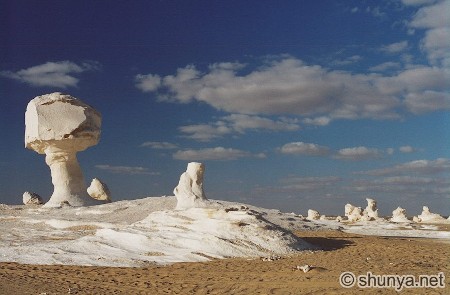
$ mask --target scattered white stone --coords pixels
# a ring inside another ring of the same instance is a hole
[[[414,218],[413,217],[413,221],[417,222],[426,223],[438,223],[447,222],[447,220],[443,217],[440,215],[436,213],[431,213],[428,207],[427,206],[423,206],[423,210],[421,214]]]
[[[94,178],[91,183],[89,187],[87,189],[88,194],[94,199],[108,202],[111,202],[111,194],[109,189],[106,184],[97,178]]]
[[[274,255],[270,255],[272,256],[264,257],[263,256],[262,261],[270,261],[268,262],[273,261],[280,260],[281,258],[280,256]]]
[[[319,219],[319,220],[323,220],[321,221],[326,220],[327,220],[327,217],[325,215],[321,215]]]
[[[187,170],[181,176],[178,184],[174,191],[177,201],[176,210],[181,210],[198,207],[205,207],[208,203],[206,196],[203,189],[203,179],[205,167],[203,163],[192,162],[188,163]]]
[[[43,204],[42,198],[37,194],[35,193],[26,191],[23,195],[23,204],[26,205],[39,205]]]
[[[311,209],[310,210],[309,208],[308,213],[307,219],[310,220],[318,220],[320,219],[320,215],[318,211]]]
[[[393,211],[392,214],[392,218],[389,220],[392,222],[402,223],[405,222],[409,222],[409,221],[406,215],[406,210],[400,207],[399,207]]]
[[[301,265],[297,265],[296,268],[297,270],[301,270],[305,273],[309,272],[312,268],[313,267],[307,264],[302,266]]]
[[[342,216],[337,216],[335,220],[335,221],[340,222],[342,222],[344,220]]]
[[[28,103],[25,115],[25,147],[46,155],[46,163],[50,167],[54,192],[44,207],[59,207],[62,202],[66,201],[72,206],[95,205],[96,201],[87,194],[87,189],[82,172],[75,154],[97,144],[100,136],[101,116],[96,110],[79,100],[69,95],[57,92],[36,97]]]

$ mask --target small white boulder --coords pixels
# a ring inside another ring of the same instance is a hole
[[[111,202],[111,194],[109,189],[106,184],[97,178],[94,178],[91,183],[89,187],[87,189],[88,194],[94,199],[108,202]]]
[[[39,205],[43,204],[42,198],[37,194],[35,193],[26,191],[23,195],[23,204],[26,205]]]
[[[307,219],[310,220],[318,220],[320,219],[320,215],[318,211],[311,209],[310,210],[309,208],[308,213]]]

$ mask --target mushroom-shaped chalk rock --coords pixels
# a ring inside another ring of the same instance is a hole
[[[75,154],[97,144],[100,136],[101,116],[96,110],[79,100],[71,96],[57,92],[36,97],[28,103],[25,115],[25,147],[46,155],[45,160],[51,171],[52,182],[54,186],[54,190],[50,200],[43,206],[48,207],[59,207],[64,201],[72,206],[85,206],[99,203],[89,196],[82,172]]]
[[[87,189],[88,194],[94,199],[108,202],[111,202],[111,195],[110,191],[105,183],[104,183],[97,178],[94,178],[91,183],[89,187]]]
[[[203,187],[203,177],[205,168],[203,163],[192,162],[188,163],[187,170],[180,177],[178,185],[174,190],[174,193],[177,199],[176,210],[180,210],[187,209],[195,207],[205,207],[208,201],[204,192]]]

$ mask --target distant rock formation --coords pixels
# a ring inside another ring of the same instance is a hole
[[[203,177],[205,169],[204,164],[195,162],[190,162],[192,163],[188,163],[186,172],[181,175],[178,185],[174,188],[174,193],[177,199],[176,210],[182,210],[197,207],[205,207],[209,202],[204,192],[203,185]]]
[[[365,215],[370,219],[368,220],[373,220],[378,219],[378,213],[377,204],[375,200],[370,198],[366,198],[368,204],[364,211]]]
[[[31,192],[26,191],[23,195],[23,204],[26,205],[39,205],[43,204],[42,198],[38,194]]]
[[[110,191],[106,184],[101,181],[97,178],[94,178],[91,183],[89,187],[87,189],[88,194],[93,198],[97,200],[109,202],[113,201],[112,200]]]
[[[393,211],[392,214],[392,218],[389,220],[392,222],[396,222],[401,223],[406,222],[410,222],[407,218],[406,214],[406,210],[400,207],[399,207]]]
[[[447,222],[447,219],[436,213],[431,213],[428,207],[427,206],[423,206],[423,210],[421,214],[416,217],[413,218],[414,223],[415,222],[426,223],[440,223]]]
[[[101,116],[96,110],[79,100],[71,96],[57,92],[36,97],[28,103],[25,115],[25,147],[46,155],[46,163],[50,168],[54,190],[50,200],[43,206],[48,207],[59,207],[62,202],[66,201],[72,206],[94,205],[98,202],[87,194],[87,189],[82,172],[75,154],[97,144],[100,136]]]
[[[320,216],[319,212],[315,210],[310,209],[309,208],[308,213],[307,219],[310,220],[319,220],[321,216]]]
[[[360,221],[363,215],[362,212],[363,211],[361,207],[356,207],[351,204],[346,204],[345,207],[345,215],[348,219],[348,221],[353,222]]]

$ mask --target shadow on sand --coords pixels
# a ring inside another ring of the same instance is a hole
[[[322,237],[301,237],[301,239],[315,246],[316,246],[324,251],[331,251],[340,249],[351,245],[355,243],[354,242],[349,240],[342,239],[341,237],[326,237],[328,238]]]

